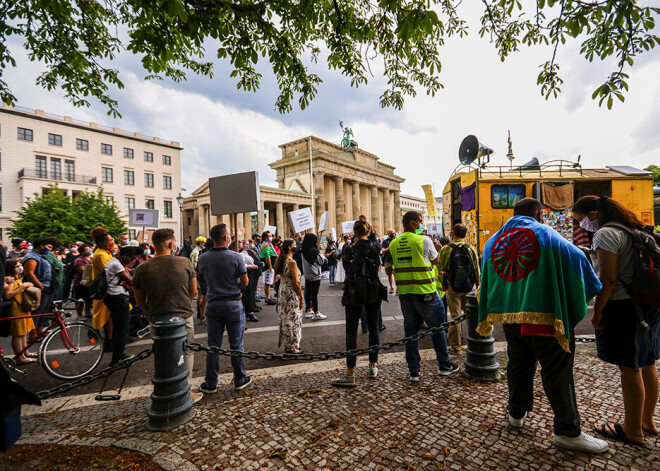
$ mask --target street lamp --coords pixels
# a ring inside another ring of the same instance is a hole
[[[183,233],[183,218],[182,214],[183,208],[184,198],[180,192],[178,196],[176,199],[180,209],[180,231],[181,235],[180,244],[183,245],[184,238]]]

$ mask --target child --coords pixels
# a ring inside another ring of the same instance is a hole
[[[5,264],[5,270],[6,276],[10,276],[16,278],[12,285],[6,285],[4,292],[4,298],[12,301],[10,309],[10,316],[15,317],[30,316],[30,312],[22,311],[22,303],[23,291],[28,288],[34,285],[29,282],[22,282],[23,267],[18,259],[8,259]],[[22,365],[36,362],[37,355],[25,350],[27,346],[27,333],[35,329],[34,321],[29,317],[25,319],[18,319],[11,321],[10,330],[12,337],[12,346],[15,356],[16,364]]]

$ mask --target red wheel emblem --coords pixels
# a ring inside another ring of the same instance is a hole
[[[506,281],[513,282],[520,280],[537,268],[540,256],[540,247],[537,239],[533,231],[529,229],[519,228],[515,228],[506,231],[497,238],[493,246],[491,254],[491,259],[495,269],[499,276]]]

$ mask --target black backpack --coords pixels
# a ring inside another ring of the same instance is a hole
[[[452,243],[448,244],[452,249],[447,275],[447,279],[452,290],[457,293],[467,293],[471,291],[476,281],[476,272],[474,268],[472,258],[469,251],[470,244],[466,243],[460,246]]]
[[[346,304],[356,306],[361,306],[372,303],[379,298],[380,281],[370,275],[376,267],[374,261],[369,258],[367,253],[358,249],[358,247],[352,247],[349,260],[347,260],[349,267],[349,275],[347,279],[346,291],[347,295]]]
[[[108,287],[108,283],[106,273],[103,269],[92,281],[89,288],[90,296],[93,300],[103,300],[107,292]]]
[[[654,232],[652,226],[647,226],[642,230],[634,229],[615,222],[608,222],[604,227],[610,226],[622,230],[628,234],[632,240],[633,260],[633,281],[626,288],[630,295],[636,300],[641,303],[660,310],[660,233]]]

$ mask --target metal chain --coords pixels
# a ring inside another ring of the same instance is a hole
[[[65,392],[80,386],[85,385],[97,380],[111,375],[117,371],[130,368],[133,364],[149,357],[152,353],[152,349],[146,349],[133,356],[124,359],[109,367],[103,369],[95,373],[90,374],[72,382],[59,385],[59,386],[46,390],[38,392],[37,395],[40,399],[44,399],[60,393]]]
[[[398,346],[402,346],[409,342],[413,342],[441,331],[446,330],[450,327],[458,324],[468,318],[468,312],[454,319],[420,333],[394,341],[369,347],[344,351],[313,353],[304,353],[300,354],[284,353],[279,354],[271,352],[261,353],[254,351],[245,352],[238,350],[225,349],[218,347],[210,347],[204,346],[198,343],[189,343],[185,345],[185,348],[191,351],[212,353],[232,357],[241,357],[254,360],[258,359],[271,360],[288,360],[309,361],[335,359],[344,358],[350,356],[358,356],[381,350],[388,350]]]
[[[575,337],[575,342],[578,343],[592,343],[596,342],[596,341],[595,337]]]

